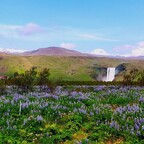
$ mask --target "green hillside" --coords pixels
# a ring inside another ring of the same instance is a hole
[[[34,66],[35,66],[39,69],[41,69],[45,67],[50,69],[51,77],[51,78],[58,79],[69,80],[86,81],[93,80],[95,79],[91,77],[94,73],[95,75],[96,67],[115,67],[123,63],[128,63],[127,66],[127,67],[132,68],[137,68],[135,67],[139,68],[137,69],[144,68],[144,60],[130,60],[118,59],[110,58],[94,57],[96,58],[88,57],[69,57],[55,56],[57,57],[51,56],[1,56],[0,61],[0,75],[10,75],[17,71],[19,72],[23,72],[28,69],[29,69]]]

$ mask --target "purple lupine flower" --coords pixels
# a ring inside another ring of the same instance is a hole
[[[106,87],[102,85],[103,86],[98,86],[94,88],[94,91],[101,91]]]
[[[144,97],[141,96],[138,100],[139,102],[143,103],[144,101]]]
[[[60,99],[59,98],[58,96],[53,94],[54,95],[51,95],[52,98],[56,100]]]
[[[22,109],[27,108],[28,108],[29,104],[28,102],[24,102],[26,103],[22,103],[21,106]]]
[[[87,114],[87,111],[81,108],[79,110],[80,113]]]
[[[36,117],[37,121],[43,121],[43,117],[39,115]]]
[[[48,103],[46,103],[45,102],[44,107],[47,107],[48,105]]]
[[[75,98],[78,94],[78,92],[74,91],[73,91],[70,96],[70,97]]]
[[[43,98],[47,98],[51,97],[50,93],[45,93],[43,97]]]
[[[5,100],[4,103],[6,104],[10,102],[10,100]]]
[[[73,112],[77,112],[78,111],[75,107],[73,111]]]
[[[62,106],[63,111],[64,110],[65,110],[69,109],[65,106]]]
[[[18,102],[19,99],[23,99],[24,97],[25,96],[15,93],[13,98],[14,102]]]
[[[119,125],[114,121],[113,120],[110,124],[110,128],[114,128],[118,130],[119,130]]]
[[[59,87],[56,87],[55,92],[57,95],[61,95],[62,91],[62,87],[61,86],[57,86]]]
[[[139,137],[141,134],[141,132],[140,131],[136,131],[136,133]]]
[[[92,112],[90,112],[90,116],[93,116],[95,114]]]
[[[136,131],[137,130],[139,129],[139,125],[137,124],[136,123],[134,127]]]
[[[144,123],[144,118],[140,118],[139,121],[140,119],[140,123]]]

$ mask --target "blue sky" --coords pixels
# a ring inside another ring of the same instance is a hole
[[[70,49],[77,50],[82,52],[99,54],[110,55],[132,55],[136,56],[140,55],[144,55],[144,0],[22,0],[24,1],[16,0],[5,0],[0,2],[0,50],[20,51],[25,50],[33,50],[39,48],[53,46],[61,46]]]

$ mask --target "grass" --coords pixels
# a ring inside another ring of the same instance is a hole
[[[88,81],[95,80],[92,78],[92,74],[96,72],[94,71],[97,70],[92,68],[96,66],[95,65],[102,67],[115,67],[122,63],[130,63],[127,65],[128,69],[135,67],[142,68],[144,68],[144,61],[134,60],[127,60],[110,58],[106,58],[98,57],[94,58],[88,57],[62,57],[42,56],[2,56],[2,58],[0,61],[0,74],[3,75],[12,75],[15,71],[22,72],[29,69],[33,66],[35,66],[39,68],[40,69],[45,68],[45,67],[50,69],[51,77],[51,79],[55,78],[56,79],[71,80]],[[4,66],[6,70],[4,71],[2,71],[2,66]],[[119,80],[118,76],[117,79],[118,80]],[[122,78],[121,76],[120,79]]]

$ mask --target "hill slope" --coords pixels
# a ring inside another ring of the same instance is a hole
[[[50,69],[51,77],[52,78],[58,79],[61,78],[64,80],[74,80],[87,81],[94,80],[94,77],[91,75],[95,75],[96,68],[99,67],[115,67],[122,63],[129,63],[130,65],[131,66],[128,65],[129,68],[140,68],[138,69],[144,68],[144,60],[127,60],[111,58],[97,57],[80,57],[76,56],[72,57],[56,56],[17,56],[11,55],[13,56],[7,55],[6,56],[2,56],[2,58],[0,60],[0,75],[10,75],[17,71],[20,72],[24,72],[24,71],[29,69],[33,66],[35,66],[39,69],[46,67]]]
[[[47,48],[41,48],[33,51],[29,51],[22,53],[22,55],[27,56],[36,56],[40,55],[51,56],[84,56],[88,55],[77,51],[65,49],[66,48],[56,47],[49,47]]]

